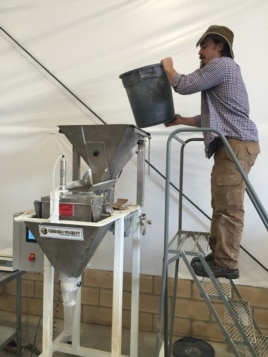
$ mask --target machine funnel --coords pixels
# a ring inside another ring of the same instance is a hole
[[[93,180],[94,184],[118,178],[121,171],[133,154],[138,141],[141,135],[148,134],[132,125],[124,125],[116,124],[114,125],[83,125],[79,126],[75,125],[59,126],[61,132],[66,136],[73,146],[73,147],[84,160],[92,170]]]
[[[41,207],[39,215],[35,218],[25,221],[26,224],[35,237],[48,259],[58,272],[67,276],[76,277],[80,276],[82,272],[95,252],[111,225],[109,218],[112,214],[112,208],[114,197],[113,192],[115,183],[123,168],[137,149],[136,146],[149,134],[131,125],[69,125],[60,127],[60,132],[65,135],[73,146],[73,152],[78,153],[78,158],[82,157],[89,167],[93,178],[85,184],[86,192],[83,186],[83,179],[81,186],[74,185],[73,191],[71,181],[70,188],[57,193],[59,198],[57,203],[59,212],[57,220],[51,218],[51,207],[55,205],[50,196],[42,197],[40,203]]]
[[[38,243],[50,262],[57,272],[65,275],[69,277],[79,277],[93,255],[105,235],[109,229],[111,224],[108,224],[101,227],[81,226],[80,233],[81,239],[73,239],[69,236],[78,232],[78,226],[69,225],[65,223],[63,224],[60,222],[56,224],[54,223],[44,222],[40,224],[36,222],[31,222],[27,221],[26,224],[35,237]],[[63,238],[64,234],[67,236],[66,239]],[[59,238],[55,238],[57,234]]]

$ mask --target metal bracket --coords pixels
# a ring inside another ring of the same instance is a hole
[[[141,229],[141,234],[144,235],[146,234],[146,230],[147,224],[151,225],[152,223],[152,221],[148,219],[145,213],[144,213],[139,216]]]

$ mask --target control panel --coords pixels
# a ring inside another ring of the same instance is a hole
[[[14,220],[16,219],[14,218],[22,213],[15,213],[13,221],[13,269],[15,270],[17,269],[30,272],[43,272],[44,260],[44,254],[42,250],[31,231],[28,228],[24,222]]]

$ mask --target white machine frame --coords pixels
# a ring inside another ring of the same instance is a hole
[[[139,299],[140,263],[140,241],[141,235],[140,210],[140,206],[130,206],[125,210],[114,212],[111,216],[98,222],[63,221],[59,221],[59,224],[85,225],[99,227],[114,222],[115,228],[113,284],[112,326],[111,339],[111,351],[109,352],[80,346],[80,321],[81,299],[81,288],[78,289],[77,300],[74,317],[72,340],[72,344],[64,343],[64,332],[60,333],[58,337],[53,340],[53,318],[54,311],[53,307],[54,285],[54,269],[46,257],[44,262],[43,303],[43,351],[39,357],[51,357],[57,351],[78,356],[91,357],[127,357],[127,355],[122,355],[122,315],[123,281],[124,245],[124,234],[125,218],[129,215],[133,215],[131,235],[132,235],[132,281],[131,304],[130,350],[130,357],[138,357]],[[32,218],[30,214],[22,214],[16,218],[16,220],[43,223],[48,222],[48,219]]]

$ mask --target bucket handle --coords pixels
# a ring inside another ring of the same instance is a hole
[[[157,74],[155,67],[151,66],[152,67],[148,68],[139,69],[139,74],[141,79],[151,78],[158,77]]]

